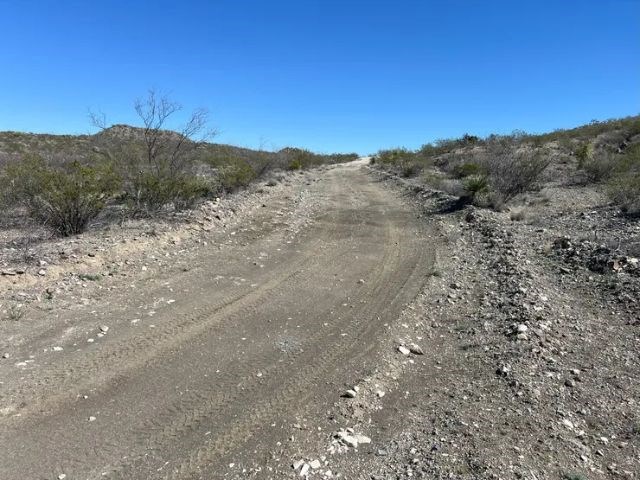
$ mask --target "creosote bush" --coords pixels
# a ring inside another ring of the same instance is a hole
[[[607,186],[607,192],[614,203],[620,206],[621,210],[628,215],[640,216],[640,143],[620,157],[612,174]]]
[[[4,187],[10,189],[10,195],[13,202],[26,208],[29,216],[63,236],[67,236],[82,233],[87,227],[103,210],[107,202],[121,187],[121,178],[110,163],[100,162],[90,165],[84,165],[76,161],[63,164],[59,166],[48,165],[39,157],[12,163],[5,168],[3,181]]]
[[[134,216],[145,215],[156,213],[168,205],[172,205],[175,211],[179,211],[192,208],[199,199],[216,193],[215,184],[204,178],[189,174],[183,174],[171,176],[167,175],[160,175],[154,172],[143,172],[131,179],[126,189],[125,200],[130,211]]]
[[[515,151],[503,145],[495,145],[487,151],[486,157],[482,160],[482,165],[488,173],[489,181],[492,193],[494,208],[498,208],[518,195],[527,191],[537,188],[543,173],[550,163],[549,157],[539,152],[526,151]]]
[[[257,175],[253,168],[247,163],[241,160],[231,162],[227,165],[219,169],[218,174],[218,180],[223,191],[230,192],[236,191],[247,186],[257,177]]]

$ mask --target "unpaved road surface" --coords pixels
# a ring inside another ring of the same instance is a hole
[[[419,292],[434,260],[434,249],[425,239],[427,225],[417,220],[413,208],[366,173],[361,161],[322,171],[273,197],[223,242],[211,244],[186,263],[134,285],[105,296],[99,304],[51,314],[51,325],[28,333],[0,368],[0,479],[99,478],[148,479],[224,478],[240,463],[259,465],[279,445],[290,437],[291,424],[304,412],[327,412],[359,370],[375,366],[387,327]]]

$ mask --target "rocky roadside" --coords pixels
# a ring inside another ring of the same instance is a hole
[[[451,212],[448,208],[455,199],[384,172],[370,172],[424,211],[423,219],[436,224],[440,244],[437,266],[423,292],[388,330],[377,368],[335,394],[337,399],[328,415],[332,422],[308,421],[292,445],[279,452],[277,464],[245,476],[280,479],[288,460],[289,477],[385,479],[435,478],[552,479],[635,478],[640,475],[640,364],[639,351],[640,283],[636,245],[640,226],[600,204],[593,204],[594,192],[568,192],[561,188],[544,193],[552,198],[540,205],[532,201],[529,221],[514,220],[512,215],[469,207]],[[609,233],[602,242],[594,238],[594,228]],[[584,200],[569,203],[565,196]]]
[[[306,187],[317,180],[317,172],[311,171],[276,175],[272,180],[254,185],[243,191],[203,203],[195,210],[154,219],[135,219],[96,227],[81,235],[68,238],[48,238],[41,236],[42,232],[8,229],[0,232],[0,331],[4,340],[0,344],[3,354],[10,355],[10,350],[24,341],[33,331],[48,328],[59,312],[72,311],[101,303],[116,292],[124,292],[139,283],[165,277],[194,267],[192,260],[197,252],[220,250],[237,244],[245,230],[259,227],[247,225],[247,220],[272,202],[281,207],[274,215],[292,237],[304,226],[313,210]],[[22,241],[31,235],[40,239],[32,243]]]

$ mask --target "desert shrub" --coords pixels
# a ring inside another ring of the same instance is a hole
[[[621,156],[609,181],[607,187],[607,191],[611,199],[620,206],[622,211],[631,215],[640,215],[640,148],[636,148],[628,151],[625,155]]]
[[[586,162],[590,161],[593,157],[594,153],[594,147],[592,143],[582,143],[577,149],[576,147],[575,155],[578,161],[578,168],[583,168]]]
[[[589,156],[581,165],[581,170],[585,173],[587,181],[592,182],[601,182],[610,178],[616,169],[619,161],[616,155],[609,151],[601,150]]]
[[[483,166],[475,162],[464,162],[464,163],[456,165],[453,169],[452,173],[455,177],[460,178],[464,178],[472,176],[482,175],[486,173]]]
[[[171,176],[167,175],[159,175],[154,172],[143,172],[133,178],[126,189],[125,200],[133,216],[150,215],[158,212],[167,206],[172,205],[175,210],[179,211],[192,208],[199,199],[216,194],[218,189],[216,183],[210,179],[190,174],[183,174]]]
[[[289,162],[288,169],[293,171],[294,170],[299,170],[303,168],[303,164],[301,159],[297,158],[295,158]]]
[[[416,176],[422,171],[424,167],[419,162],[413,161],[409,161],[401,165],[401,172],[402,176],[406,178]]]
[[[487,176],[478,174],[480,175],[473,175],[466,177],[463,183],[465,194],[471,202],[478,200],[479,196],[485,194],[489,192],[489,180]]]
[[[106,162],[97,162],[91,165],[84,165],[76,161],[56,166],[47,165],[40,157],[12,163],[6,167],[3,180],[10,189],[11,200],[25,207],[30,217],[63,236],[67,236],[82,233],[92,221],[102,212],[107,202],[121,187],[121,179],[111,164]]]
[[[519,194],[537,188],[543,173],[550,163],[549,157],[539,152],[525,151],[515,151],[503,145],[497,145],[489,149],[482,163],[488,174],[494,206],[508,202]]]
[[[394,149],[382,150],[377,153],[375,157],[377,163],[392,165],[398,165],[414,158],[414,153],[409,150],[405,148],[396,148]]]
[[[218,175],[218,180],[222,189],[227,192],[232,192],[249,185],[256,177],[256,173],[248,163],[241,160],[231,161],[228,165],[219,168]]]

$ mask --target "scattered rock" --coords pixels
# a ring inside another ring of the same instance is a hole
[[[411,353],[410,349],[404,346],[405,345],[399,345],[397,349],[401,354],[407,356]]]
[[[351,389],[348,389],[343,395],[343,397],[348,398],[354,398],[357,396],[357,392],[355,390]]]

